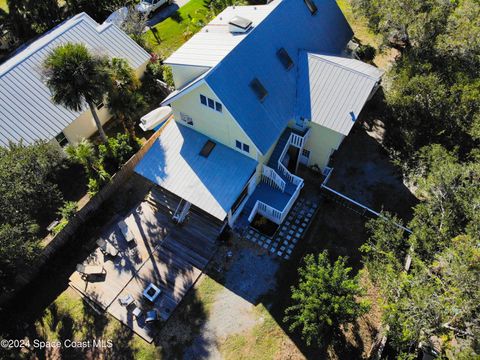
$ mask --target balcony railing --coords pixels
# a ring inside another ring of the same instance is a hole
[[[310,129],[302,136],[292,132],[278,160],[277,168],[281,175],[294,185],[296,186],[295,190],[283,210],[279,210],[259,200],[257,200],[247,220],[252,223],[254,217],[258,213],[270,220],[280,225],[285,219],[294,203],[298,197],[300,192],[304,185],[304,180],[296,175],[291,173],[283,164],[282,162],[290,146],[295,146],[302,150],[310,135]],[[263,164],[262,173],[262,180],[271,186],[285,192],[286,182],[275,170]]]
[[[286,182],[282,179],[280,175],[278,175],[276,171],[266,165],[263,165],[262,172],[262,180],[269,185],[274,188],[276,188],[283,192],[285,191]]]

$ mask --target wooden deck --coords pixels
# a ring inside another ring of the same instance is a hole
[[[119,299],[130,295],[134,297],[136,305],[142,309],[143,313],[153,308],[157,310],[163,320],[167,320],[178,304],[200,275],[212,256],[216,248],[215,241],[220,232],[221,224],[196,211],[191,211],[184,225],[175,225],[171,220],[171,215],[180,200],[169,194],[154,189],[142,203],[124,219],[135,236],[136,247],[129,247],[116,225],[102,236],[115,244],[120,251],[118,256],[114,258],[105,257],[98,248],[86,259],[85,264],[95,264],[102,265],[106,271],[105,275],[85,281],[77,271],[70,278],[70,285],[98,306],[128,326],[145,340],[151,342],[154,336],[154,329],[145,324],[142,316],[135,320],[132,313],[134,306],[127,308],[120,304]],[[143,298],[142,292],[151,282],[163,291],[153,305]]]

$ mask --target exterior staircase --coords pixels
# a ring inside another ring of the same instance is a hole
[[[293,130],[292,129],[287,127],[281,135],[273,152],[268,162],[268,166],[274,169],[278,168],[277,167],[278,161],[284,149]]]
[[[282,163],[288,150],[291,145],[296,147],[302,150],[309,135],[309,131],[302,133],[287,127],[281,135],[271,156],[267,164],[263,166],[261,181],[257,186],[245,205],[243,211],[248,217],[248,222],[251,222],[257,213],[278,224],[282,223],[296,200],[303,185],[303,179],[291,173]]]

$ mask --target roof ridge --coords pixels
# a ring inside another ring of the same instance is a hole
[[[365,65],[367,65],[379,70],[383,73],[384,71],[373,66],[369,64],[367,64],[359,60],[335,55],[323,54],[312,53],[307,51],[307,56],[311,55],[321,61],[327,62],[333,65],[358,74],[369,78],[372,80],[378,81],[376,78],[370,75],[360,71],[356,69],[351,68],[345,65],[337,63],[331,60],[325,58],[322,56],[329,56],[341,58],[343,59],[357,61]]]

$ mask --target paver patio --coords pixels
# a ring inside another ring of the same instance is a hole
[[[246,239],[255,243],[259,246],[273,254],[274,254],[287,260],[289,259],[297,243],[304,235],[318,207],[318,199],[307,199],[303,196],[300,196],[284,222],[280,226],[272,238],[262,234],[251,228],[249,228],[245,236]]]

